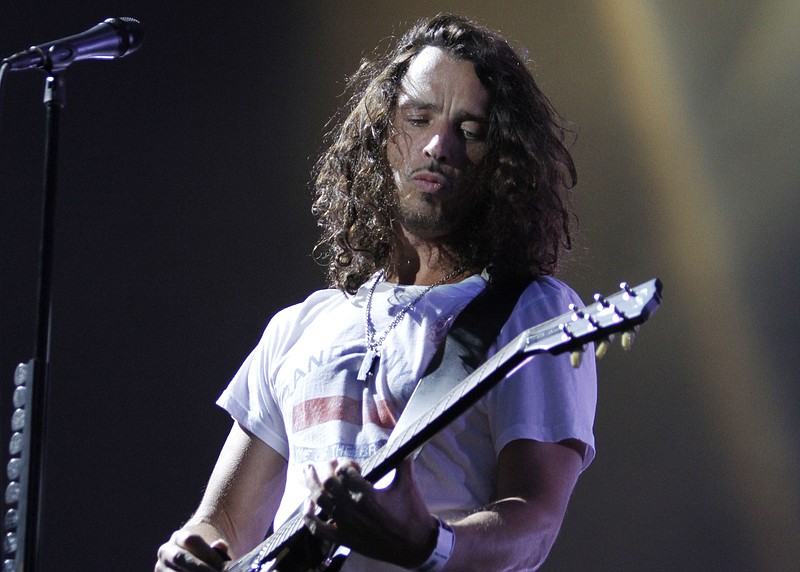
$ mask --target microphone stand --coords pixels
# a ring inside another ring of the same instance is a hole
[[[39,539],[41,528],[42,477],[44,473],[45,457],[46,410],[48,393],[52,299],[52,286],[58,158],[59,146],[60,114],[65,102],[65,90],[63,74],[47,73],[44,98],[47,116],[46,121],[44,167],[44,183],[38,281],[38,301],[32,387],[28,404],[30,411],[27,417],[30,421],[28,438],[29,446],[28,486],[25,492],[26,500],[23,558],[23,567],[25,571],[33,572],[38,569]]]
[[[0,61],[0,81],[7,70],[41,68],[47,72],[44,98],[47,114],[46,118],[42,220],[39,260],[36,330],[33,359],[27,364],[20,364],[15,373],[14,405],[17,409],[12,416],[12,434],[9,446],[11,456],[8,466],[9,483],[5,492],[5,503],[10,507],[3,518],[2,572],[36,572],[38,564],[43,492],[47,400],[48,396],[55,222],[60,113],[64,106],[64,79],[60,73],[73,61],[84,59],[105,59],[122,57],[138,49],[142,39],[142,30],[139,22],[131,18],[110,18],[86,32],[57,41],[49,45],[36,46]]]

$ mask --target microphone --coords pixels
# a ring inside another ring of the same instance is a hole
[[[37,68],[46,70],[51,73],[66,69],[72,62],[89,59],[111,59],[123,57],[137,50],[143,39],[143,32],[140,22],[132,18],[122,17],[120,18],[109,18],[84,32],[48,43],[35,46],[4,59],[2,64],[8,64],[8,69],[15,71]]]

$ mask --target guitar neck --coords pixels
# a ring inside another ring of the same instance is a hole
[[[405,458],[427,442],[436,434],[468,409],[512,371],[536,352],[524,352],[525,348],[528,344],[528,333],[524,332],[475,370],[418,419],[398,434],[392,436],[392,440],[375,454],[362,463],[362,474],[366,480],[375,483],[392,470]]]

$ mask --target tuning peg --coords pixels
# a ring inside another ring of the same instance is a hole
[[[570,363],[573,368],[579,368],[582,362],[583,350],[576,350],[570,353]]]
[[[627,351],[631,349],[635,336],[635,332],[631,330],[623,332],[621,339],[621,344],[623,349]]]
[[[609,339],[603,339],[597,343],[595,350],[595,354],[597,359],[602,359],[606,354],[611,344]]]

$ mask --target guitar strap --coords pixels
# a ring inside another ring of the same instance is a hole
[[[473,299],[456,318],[445,339],[438,349],[427,369],[425,374],[418,383],[390,436],[389,441],[417,420],[432,407],[449,391],[469,374],[476,369],[485,358],[488,348],[497,337],[503,325],[508,319],[522,292],[529,283],[529,279],[510,279],[500,282],[490,281],[484,290]]]

